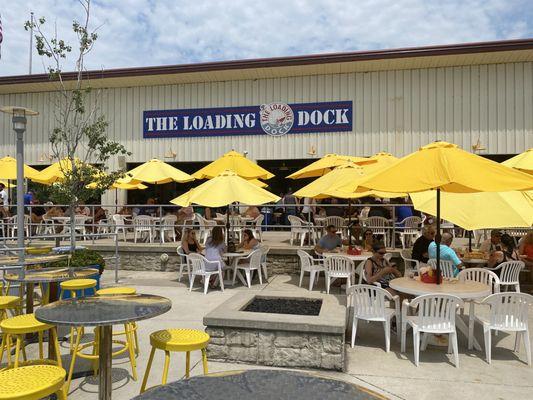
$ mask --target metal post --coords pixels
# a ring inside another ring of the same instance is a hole
[[[112,326],[100,326],[99,345],[100,350],[99,355],[99,400],[110,400],[112,391],[112,364],[111,360],[112,356]]]
[[[435,238],[436,246],[436,283],[440,285],[440,245],[441,241],[440,224],[441,226],[440,219],[440,188],[437,189],[436,203],[437,233]]]
[[[35,13],[31,12],[31,18],[30,37],[29,57],[29,75],[33,74],[32,73],[32,58],[33,38],[33,30],[34,14]]]
[[[17,246],[19,249],[19,261],[21,264],[21,268],[19,272],[19,277],[22,278],[25,276],[25,268],[23,264],[25,259],[24,242],[25,241],[24,234],[24,192],[23,188],[24,182],[23,183],[24,175],[24,157],[23,130],[17,130],[16,143],[17,174]]]
[[[118,283],[119,279],[118,275],[119,263],[119,254],[118,237],[118,233],[115,233],[115,283]]]
[[[396,206],[392,206],[392,216],[391,214],[392,222],[392,236],[390,241],[390,245],[393,249],[395,248],[396,230],[396,218],[395,214],[396,210]]]

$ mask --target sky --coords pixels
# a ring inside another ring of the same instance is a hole
[[[96,70],[126,67],[179,64],[214,61],[311,54],[483,41],[525,38],[533,38],[533,0],[271,0],[261,1],[239,0],[93,0],[90,26],[98,29],[99,37],[92,52],[86,58],[86,68]],[[3,41],[1,45],[0,76],[28,74],[29,68],[29,33],[22,27],[33,11],[36,17],[46,16],[45,30],[50,35],[57,29],[58,36],[73,44],[72,21],[84,18],[83,10],[77,0],[0,0],[0,12],[3,29]],[[33,50],[32,73],[46,72],[47,61],[38,56]],[[64,60],[63,70],[72,70],[75,56]]]

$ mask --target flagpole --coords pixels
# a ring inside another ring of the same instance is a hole
[[[31,16],[30,21],[31,19],[30,37],[29,56],[29,75],[33,74],[32,73],[32,56],[33,36],[33,30],[34,14],[35,13],[31,12]]]

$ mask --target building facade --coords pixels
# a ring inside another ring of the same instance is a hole
[[[368,156],[382,150],[401,157],[434,140],[450,141],[467,150],[477,150],[481,155],[502,156],[517,154],[533,146],[533,39],[523,40],[310,56],[98,71],[89,72],[88,77],[102,112],[110,123],[108,136],[123,143],[132,154],[125,160],[111,160],[112,165],[139,163],[154,157],[177,163],[210,161],[232,149],[247,153],[249,157],[260,162],[270,160],[314,159],[328,153]],[[28,165],[50,165],[49,131],[54,127],[53,104],[55,84],[44,75],[0,77],[0,105],[20,105],[39,111],[40,115],[29,120],[25,155]],[[293,123],[287,132],[267,132],[261,122],[261,105],[290,105],[292,115],[277,109],[273,123],[281,126],[292,117]],[[0,155],[14,154],[14,135],[8,117],[0,119]],[[328,105],[341,102],[343,111],[328,110]],[[230,129],[221,129],[230,125],[222,114],[235,116]],[[155,129],[158,125],[166,131],[159,137]],[[154,118],[169,117],[168,124]]]

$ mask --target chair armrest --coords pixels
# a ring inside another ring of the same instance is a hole
[[[410,305],[409,301],[406,299],[404,299],[402,303],[401,314],[401,319],[402,321],[406,321],[407,319],[407,310],[409,309]]]
[[[394,299],[396,315],[399,317],[400,317],[400,297],[397,295],[392,296],[393,301]]]

